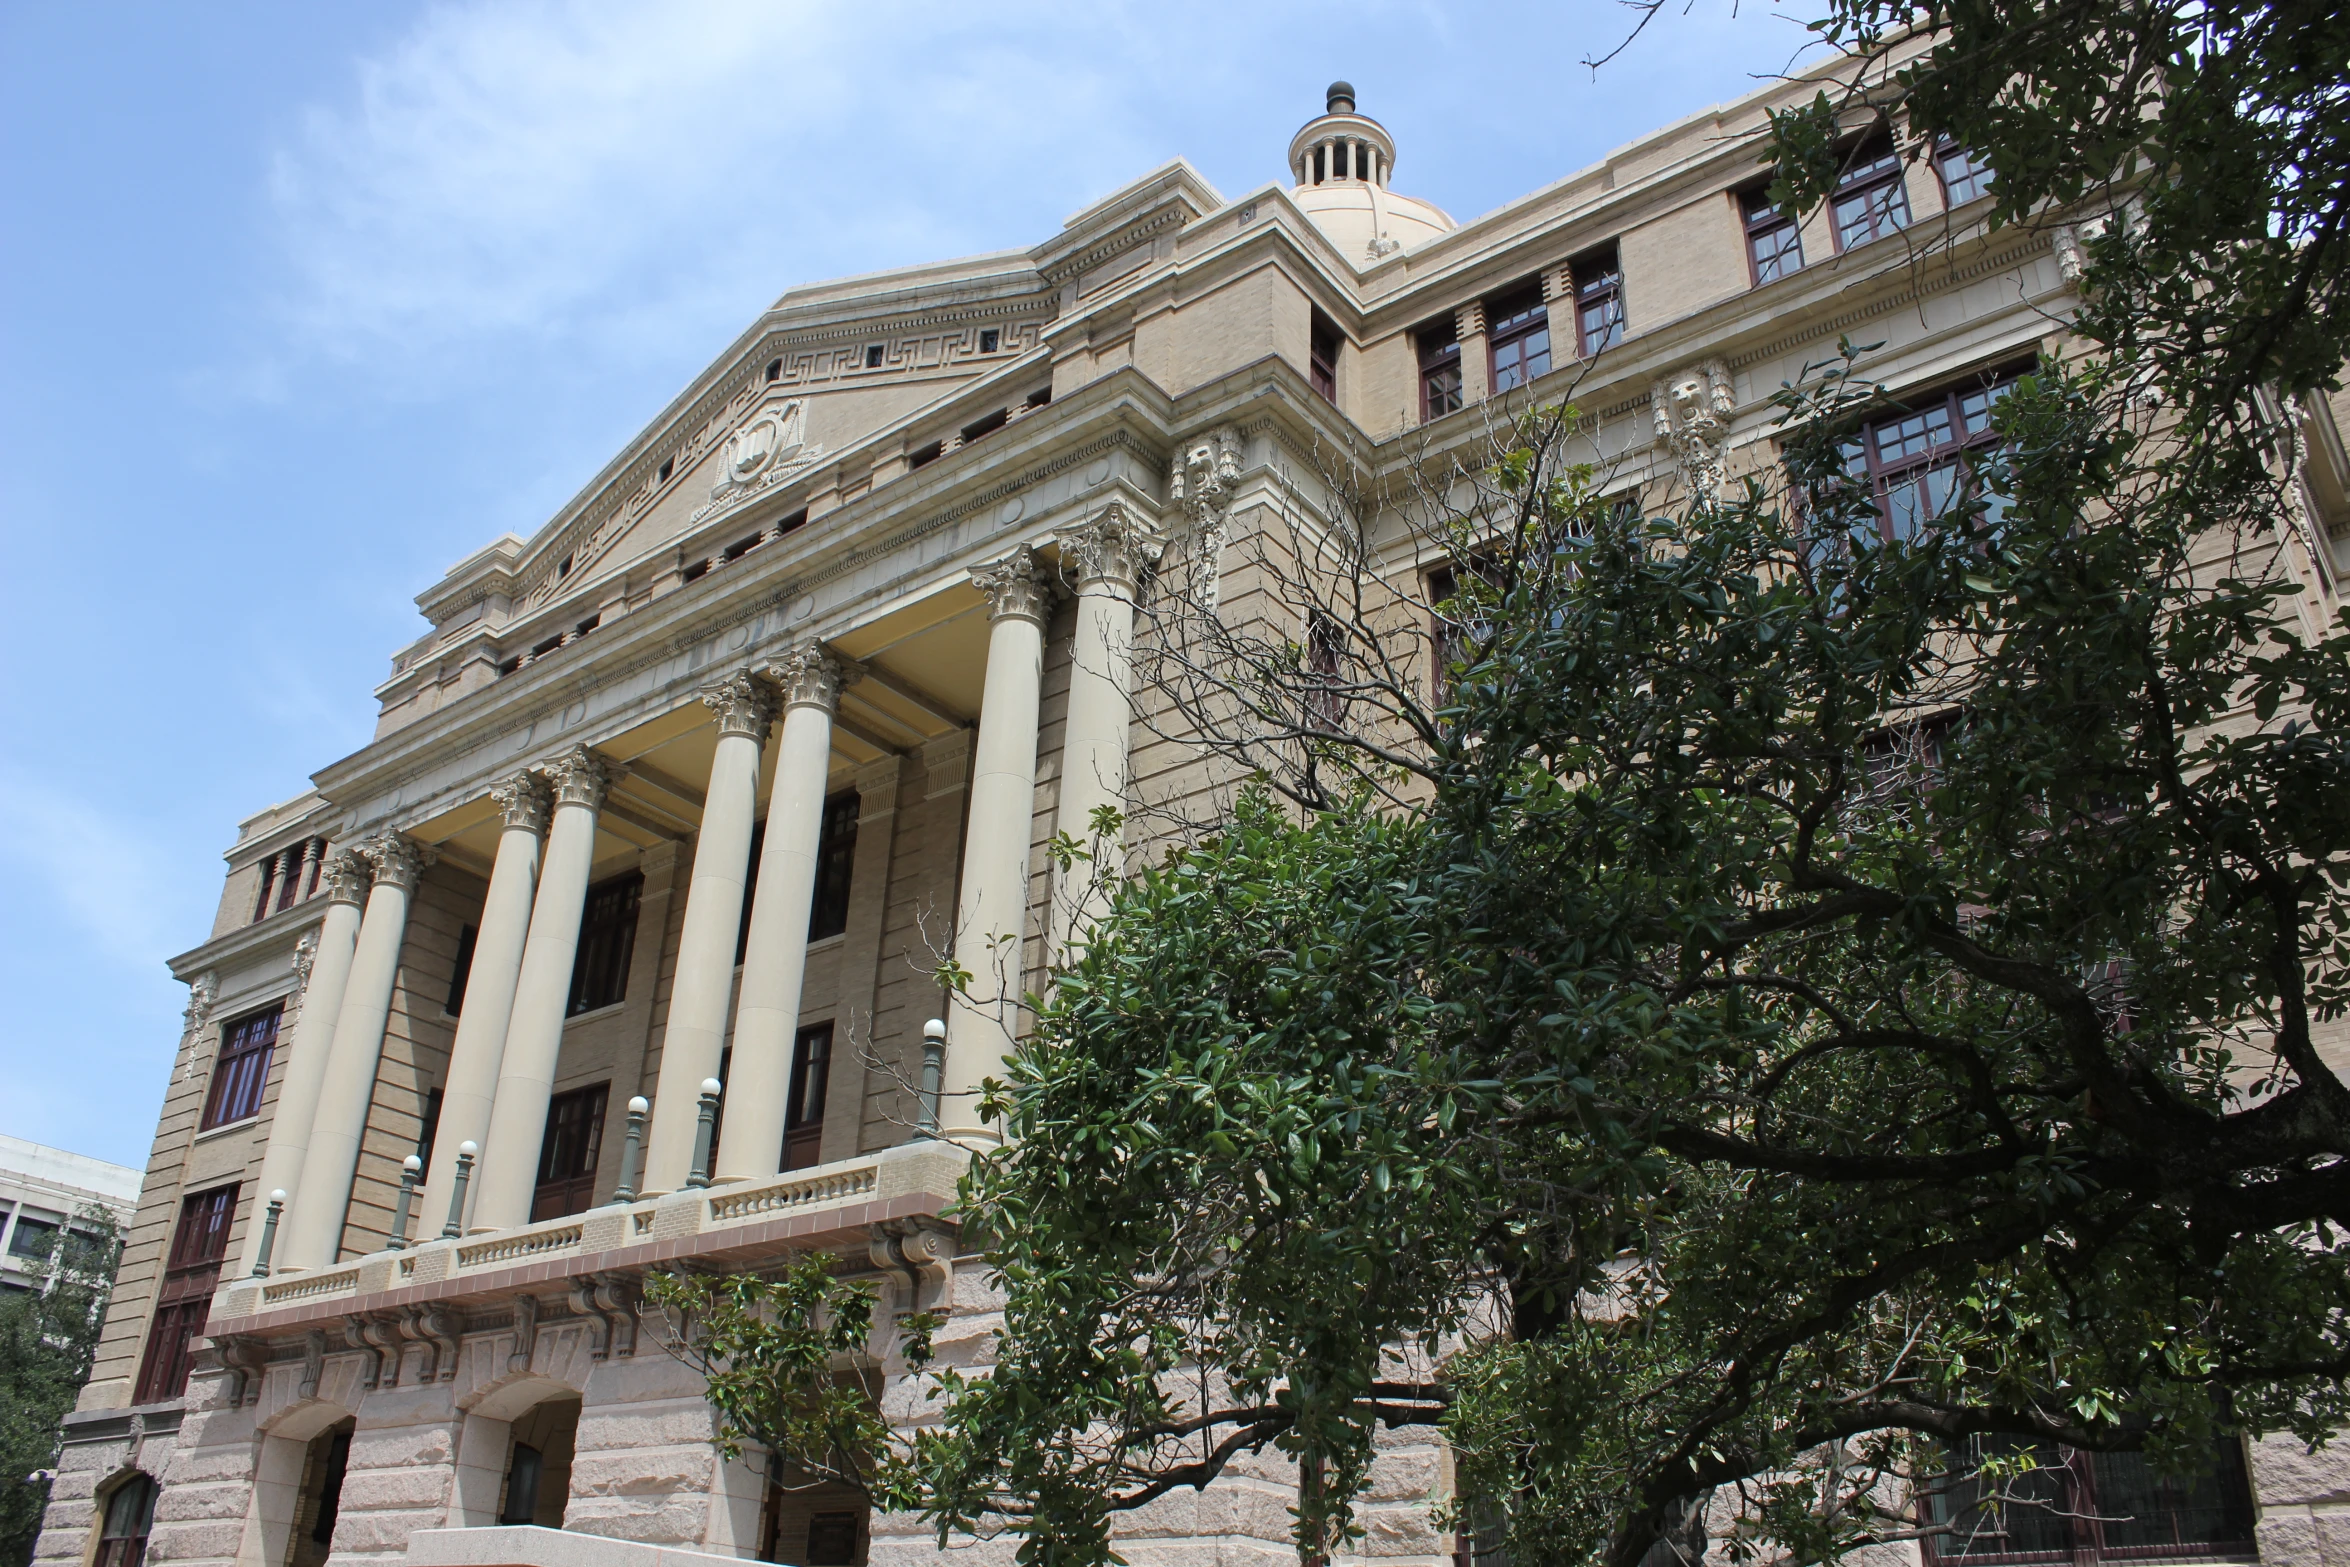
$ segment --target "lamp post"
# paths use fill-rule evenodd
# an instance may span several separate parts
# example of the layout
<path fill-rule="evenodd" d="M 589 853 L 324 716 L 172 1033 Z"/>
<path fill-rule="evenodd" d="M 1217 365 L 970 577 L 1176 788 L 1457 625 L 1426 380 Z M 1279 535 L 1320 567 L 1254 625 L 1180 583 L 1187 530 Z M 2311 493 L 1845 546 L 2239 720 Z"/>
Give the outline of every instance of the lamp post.
<path fill-rule="evenodd" d="M 265 1217 L 262 1237 L 251 1277 L 264 1278 L 268 1276 L 275 1239 L 280 1220 L 287 1198 L 287 1193 L 281 1189 L 271 1191 Z"/>
<path fill-rule="evenodd" d="M 700 1189 L 709 1185 L 710 1159 L 716 1114 L 723 1085 L 717 1078 L 706 1078 L 701 1085 L 693 1163 L 686 1185 Z"/>
<path fill-rule="evenodd" d="M 468 1140 L 460 1143 L 452 1191 L 452 1199 L 447 1219 L 442 1234 L 442 1239 L 455 1239 L 461 1235 L 466 1191 L 479 1148 L 475 1142 Z"/>
<path fill-rule="evenodd" d="M 645 1120 L 650 1107 L 649 1101 L 641 1095 L 632 1097 L 627 1104 L 627 1120 L 619 1184 L 612 1199 L 612 1205 L 623 1205 L 634 1201 Z"/>
<path fill-rule="evenodd" d="M 940 1125 L 940 1097 L 943 1072 L 944 1046 L 947 1028 L 943 1019 L 934 1018 L 925 1022 L 923 1029 L 923 1064 L 918 1128 L 915 1135 L 917 1139 L 936 1140 Z"/>
<path fill-rule="evenodd" d="M 401 1184 L 390 1236 L 387 1242 L 387 1249 L 397 1250 L 406 1248 L 413 1198 L 423 1169 L 421 1158 L 413 1152 L 403 1160 Z"/>

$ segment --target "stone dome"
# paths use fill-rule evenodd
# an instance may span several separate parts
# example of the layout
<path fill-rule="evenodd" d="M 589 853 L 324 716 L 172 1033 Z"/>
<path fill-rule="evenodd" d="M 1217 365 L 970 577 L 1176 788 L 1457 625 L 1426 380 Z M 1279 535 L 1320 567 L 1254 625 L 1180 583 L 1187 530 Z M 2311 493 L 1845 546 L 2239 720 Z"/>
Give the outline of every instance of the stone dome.
<path fill-rule="evenodd" d="M 1352 85 L 1337 81 L 1328 90 L 1326 113 L 1307 122 L 1292 139 L 1287 160 L 1296 183 L 1295 200 L 1341 253 L 1361 267 L 1457 226 L 1451 217 L 1433 204 L 1393 192 L 1388 183 L 1395 158 L 1394 139 L 1380 123 L 1356 111 Z"/>

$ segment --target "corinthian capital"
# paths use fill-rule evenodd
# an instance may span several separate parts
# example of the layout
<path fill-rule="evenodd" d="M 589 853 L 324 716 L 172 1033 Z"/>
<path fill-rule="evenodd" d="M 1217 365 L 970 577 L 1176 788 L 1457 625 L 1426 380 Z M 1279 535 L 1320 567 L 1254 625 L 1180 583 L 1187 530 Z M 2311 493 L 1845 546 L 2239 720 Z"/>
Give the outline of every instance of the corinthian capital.
<path fill-rule="evenodd" d="M 504 827 L 521 828 L 543 835 L 547 827 L 552 803 L 550 790 L 545 782 L 536 775 L 526 770 L 511 776 L 492 787 L 489 792 L 502 811 Z"/>
<path fill-rule="evenodd" d="M 776 711 L 776 700 L 771 689 L 749 670 L 742 670 L 701 688 L 698 698 L 717 715 L 720 736 L 746 736 L 763 746 Z"/>
<path fill-rule="evenodd" d="M 811 641 L 794 646 L 765 667 L 764 674 L 780 688 L 785 707 L 814 706 L 829 712 L 836 711 L 839 692 L 848 677 L 848 669 L 818 642 Z"/>
<path fill-rule="evenodd" d="M 540 769 L 553 789 L 557 805 L 584 805 L 593 810 L 600 810 L 613 777 L 612 767 L 583 744 L 564 753 Z"/>
<path fill-rule="evenodd" d="M 1132 596 L 1143 565 L 1158 560 L 1162 547 L 1154 532 L 1121 503 L 1112 502 L 1101 514 L 1073 529 L 1066 540 L 1065 552 L 1076 564 L 1080 593 L 1104 587 Z"/>
<path fill-rule="evenodd" d="M 324 872 L 326 895 L 330 902 L 339 902 L 356 906 L 364 903 L 373 875 L 373 868 L 368 858 L 355 845 L 336 849 L 327 860 Z"/>
<path fill-rule="evenodd" d="M 413 889 L 422 870 L 434 857 L 431 850 L 396 832 L 388 830 L 362 844 L 361 851 L 372 865 L 375 882 L 408 891 Z"/>
<path fill-rule="evenodd" d="M 1023 543 L 999 561 L 971 569 L 973 583 L 989 598 L 991 620 L 1017 616 L 1044 623 L 1050 593 L 1030 547 Z"/>

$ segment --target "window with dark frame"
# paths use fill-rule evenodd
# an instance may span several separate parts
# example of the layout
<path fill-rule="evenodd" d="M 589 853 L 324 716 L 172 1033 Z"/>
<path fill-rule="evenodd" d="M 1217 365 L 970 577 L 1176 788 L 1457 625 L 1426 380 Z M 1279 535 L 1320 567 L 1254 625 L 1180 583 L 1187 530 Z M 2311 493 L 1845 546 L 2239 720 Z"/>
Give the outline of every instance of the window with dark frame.
<path fill-rule="evenodd" d="M 1622 341 L 1625 331 L 1622 274 L 1616 244 L 1611 243 L 1573 259 L 1569 265 L 1570 281 L 1574 290 L 1579 354 L 1586 359 Z"/>
<path fill-rule="evenodd" d="M 1758 286 L 1793 274 L 1804 266 L 1799 225 L 1794 216 L 1770 204 L 1767 186 L 1750 187 L 1739 194 L 1753 283 Z"/>
<path fill-rule="evenodd" d="M 145 1404 L 182 1396 L 190 1370 L 192 1341 L 201 1333 L 226 1255 L 239 1188 L 235 1183 L 184 1196 L 165 1263 L 165 1270 L 150 1328 L 134 1401 Z"/>
<path fill-rule="evenodd" d="M 867 346 L 864 352 L 864 366 L 869 369 L 882 367 L 884 357 L 884 344 L 873 344 Z"/>
<path fill-rule="evenodd" d="M 145 1557 L 159 1486 L 144 1473 L 134 1473 L 107 1496 L 100 1534 L 100 1542 L 92 1567 L 141 1567 Z"/>
<path fill-rule="evenodd" d="M 861 810 L 860 796 L 852 790 L 827 799 L 820 827 L 815 881 L 808 937 L 813 943 L 845 932 L 852 881 L 858 821 Z"/>
<path fill-rule="evenodd" d="M 821 1140 L 827 1099 L 834 1024 L 828 1021 L 800 1028 L 795 1034 L 787 1098 L 782 1168 L 786 1170 L 809 1168 L 821 1162 Z"/>
<path fill-rule="evenodd" d="M 594 1186 L 609 1085 L 601 1083 L 550 1096 L 530 1217 L 533 1223 L 586 1211 L 594 1205 Z"/>
<path fill-rule="evenodd" d="M 451 1017 L 460 1015 L 474 957 L 479 927 L 470 923 L 461 925 L 456 953 L 453 961 L 451 986 L 444 1004 L 444 1012 Z"/>
<path fill-rule="evenodd" d="M 1488 302 L 1487 311 L 1492 390 L 1496 395 L 1523 385 L 1551 370 L 1551 348 L 1548 315 L 1539 283 L 1534 283 Z"/>
<path fill-rule="evenodd" d="M 1994 176 L 1990 165 L 1971 150 L 1946 137 L 1937 140 L 1934 159 L 1936 170 L 1941 180 L 1946 206 L 1956 208 L 1988 195 L 1992 187 Z"/>
<path fill-rule="evenodd" d="M 1001 339 L 1000 329 L 991 328 L 980 331 L 978 352 L 982 354 L 992 354 L 999 351 Z"/>
<path fill-rule="evenodd" d="M 588 887 L 565 1016 L 576 1016 L 621 1002 L 626 993 L 643 881 L 642 872 L 631 872 Z"/>
<path fill-rule="evenodd" d="M 770 384 L 780 382 L 784 362 L 780 357 L 769 362 L 765 370 L 765 381 Z"/>
<path fill-rule="evenodd" d="M 2011 1440 L 1980 1438 L 1969 1441 L 1957 1466 L 1923 1490 L 1927 1523 L 1941 1531 L 1926 1536 L 1928 1562 L 1988 1567 L 2177 1559 L 2255 1559 L 2254 1508 L 2240 1438 L 2224 1435 L 2215 1440 L 2202 1471 L 2183 1477 L 2160 1476 L 2142 1453 L 2093 1453 L 2045 1444 L 2028 1446 Z M 1982 1475 L 1982 1464 L 1991 1456 L 2012 1460 L 2028 1455 L 2034 1464 L 1991 1480 Z"/>
<path fill-rule="evenodd" d="M 1861 142 L 1848 156 L 1848 166 L 1830 198 L 1831 213 L 1840 249 L 1848 249 L 1908 227 L 1911 221 L 1902 162 L 1889 137 L 1880 135 Z"/>
<path fill-rule="evenodd" d="M 1335 406 L 1337 386 L 1337 365 L 1342 335 L 1337 326 L 1317 309 L 1311 312 L 1309 336 L 1309 380 L 1314 392 Z"/>
<path fill-rule="evenodd" d="M 909 468 L 919 468 L 937 460 L 943 453 L 943 441 L 932 441 L 912 451 L 909 455 Z"/>
<path fill-rule="evenodd" d="M 258 1115 L 284 1005 L 279 1003 L 224 1024 L 199 1129 L 208 1130 Z"/>
<path fill-rule="evenodd" d="M 1417 330 L 1414 334 L 1419 370 L 1422 422 L 1428 422 L 1460 409 L 1464 401 L 1461 352 L 1455 319 L 1449 318 Z"/>
<path fill-rule="evenodd" d="M 1009 408 L 1000 408 L 959 429 L 959 435 L 965 444 L 975 442 L 1003 428 L 1009 420 Z"/>
<path fill-rule="evenodd" d="M 1866 420 L 1840 446 L 1848 474 L 1869 482 L 1877 497 L 1880 533 L 1889 541 L 1910 539 L 1972 495 L 1974 461 L 1999 446 L 1992 413 L 2022 372 L 2011 370 L 1906 402 L 1901 409 Z"/>

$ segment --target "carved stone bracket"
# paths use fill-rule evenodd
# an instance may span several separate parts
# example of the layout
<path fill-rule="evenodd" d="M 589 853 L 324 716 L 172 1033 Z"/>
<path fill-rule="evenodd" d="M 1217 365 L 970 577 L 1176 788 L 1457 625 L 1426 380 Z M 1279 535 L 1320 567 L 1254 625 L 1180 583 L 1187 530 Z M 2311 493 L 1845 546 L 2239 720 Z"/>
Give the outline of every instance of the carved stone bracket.
<path fill-rule="evenodd" d="M 410 1329 L 432 1347 L 433 1360 L 420 1375 L 420 1381 L 452 1381 L 458 1373 L 463 1319 L 446 1303 L 429 1303 L 407 1308 Z"/>
<path fill-rule="evenodd" d="M 232 1409 L 258 1402 L 267 1361 L 267 1346 L 264 1340 L 250 1335 L 224 1335 L 213 1340 L 215 1352 L 223 1368 L 231 1374 L 225 1405 Z"/>
<path fill-rule="evenodd" d="M 312 1328 L 305 1333 L 303 1367 L 297 1390 L 299 1397 L 306 1400 L 317 1396 L 322 1381 L 327 1341 L 325 1330 L 321 1328 Z"/>
<path fill-rule="evenodd" d="M 1724 362 L 1716 358 L 1657 381 L 1651 389 L 1651 408 L 1656 444 L 1672 454 L 1684 483 L 1699 500 L 1714 500 L 1726 486 L 1729 422 L 1736 405 L 1731 373 Z"/>
<path fill-rule="evenodd" d="M 290 964 L 295 983 L 292 999 L 298 1004 L 306 992 L 318 950 L 318 931 L 314 928 L 303 933 L 296 943 Z"/>
<path fill-rule="evenodd" d="M 1188 441 L 1177 455 L 1169 476 L 1169 499 L 1184 511 L 1186 522 L 1176 543 L 1189 562 L 1189 593 L 1200 609 L 1213 613 L 1220 597 L 1220 569 L 1227 515 L 1241 474 L 1246 442 L 1232 427 L 1218 427 Z"/>
<path fill-rule="evenodd" d="M 380 1319 L 370 1314 L 361 1313 L 345 1316 L 343 1332 L 347 1344 L 368 1354 L 369 1359 L 361 1381 L 365 1389 L 397 1388 L 400 1371 L 400 1349 L 394 1321 Z"/>
<path fill-rule="evenodd" d="M 543 837 L 547 828 L 552 806 L 552 795 L 546 781 L 526 770 L 516 773 L 491 787 L 488 794 L 500 807 L 504 827 L 523 828 Z"/>
<path fill-rule="evenodd" d="M 1003 559 L 970 570 L 972 582 L 989 598 L 990 620 L 1019 616 L 1044 624 L 1050 604 L 1050 589 L 1029 545 L 1021 544 Z"/>
<path fill-rule="evenodd" d="M 183 1037 L 195 1035 L 206 1025 L 217 1001 L 219 990 L 219 980 L 216 972 L 207 970 L 191 980 L 189 1000 L 183 1015 Z"/>
<path fill-rule="evenodd" d="M 584 745 L 575 746 L 539 769 L 552 787 L 557 805 L 584 805 L 593 810 L 600 810 L 614 776 L 613 766 Z"/>
<path fill-rule="evenodd" d="M 508 1355 L 507 1368 L 509 1372 L 529 1371 L 535 1353 L 541 1305 L 535 1296 L 524 1294 L 516 1297 L 513 1303 L 515 1338 L 515 1349 Z"/>
<path fill-rule="evenodd" d="M 591 1356 L 597 1360 L 633 1357 L 637 1327 L 637 1287 L 635 1277 L 624 1273 L 608 1272 L 580 1276 L 571 1280 L 571 1300 L 575 1309 L 591 1319 Z"/>
<path fill-rule="evenodd" d="M 717 715 L 720 736 L 747 736 L 763 747 L 778 707 L 774 689 L 748 670 L 740 670 L 705 686 L 698 693 L 700 701 Z"/>

